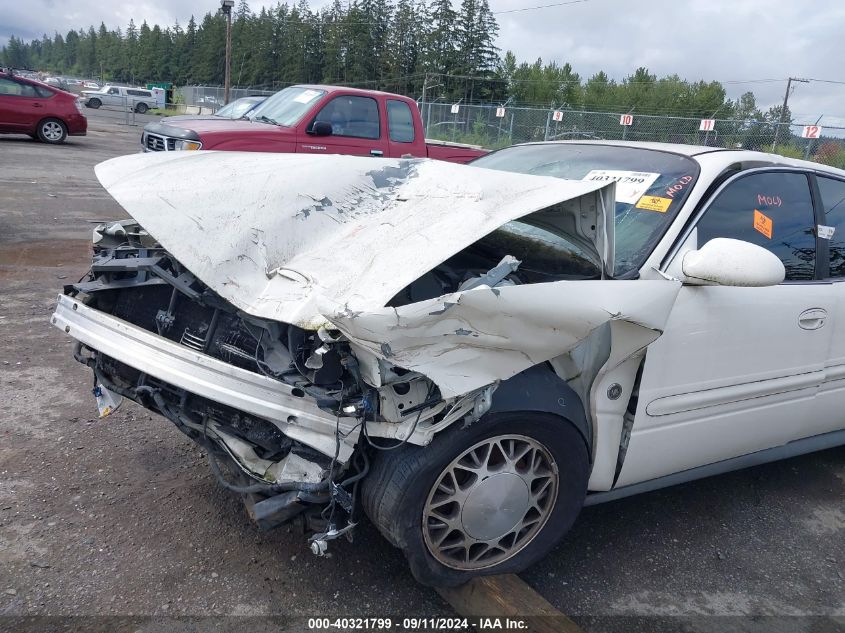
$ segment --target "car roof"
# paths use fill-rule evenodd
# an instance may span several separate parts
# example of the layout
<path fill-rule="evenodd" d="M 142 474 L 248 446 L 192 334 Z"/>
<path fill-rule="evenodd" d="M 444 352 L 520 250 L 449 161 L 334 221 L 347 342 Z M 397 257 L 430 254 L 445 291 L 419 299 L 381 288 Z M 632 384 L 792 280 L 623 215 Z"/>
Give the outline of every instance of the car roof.
<path fill-rule="evenodd" d="M 722 164 L 726 167 L 741 162 L 749 167 L 756 166 L 779 165 L 807 169 L 840 177 L 845 179 L 845 170 L 814 162 L 791 158 L 775 154 L 745 149 L 712 147 L 696 145 L 653 142 L 614 140 L 566 140 L 562 141 L 541 141 L 522 145 L 595 145 L 635 148 L 679 154 L 695 159 L 699 163 L 715 166 Z"/>

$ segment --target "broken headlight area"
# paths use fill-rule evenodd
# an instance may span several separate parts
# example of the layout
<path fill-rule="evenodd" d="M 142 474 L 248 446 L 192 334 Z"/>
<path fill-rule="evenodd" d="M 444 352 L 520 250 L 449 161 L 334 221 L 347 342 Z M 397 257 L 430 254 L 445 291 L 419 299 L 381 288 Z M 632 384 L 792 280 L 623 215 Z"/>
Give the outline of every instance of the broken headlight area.
<path fill-rule="evenodd" d="M 213 472 L 224 486 L 245 495 L 250 513 L 261 528 L 270 528 L 299 516 L 312 531 L 318 532 L 314 549 L 321 554 L 327 540 L 343 534 L 356 522 L 356 487 L 368 471 L 369 452 L 409 442 L 425 445 L 437 431 L 468 415 L 479 417 L 489 408 L 492 387 L 444 402 L 437 387 L 424 376 L 373 358 L 366 358 L 367 372 L 378 374 L 377 380 L 364 380 L 360 362 L 342 333 L 328 328 L 312 330 L 247 315 L 219 297 L 135 226 L 123 224 L 95 246 L 91 271 L 83 281 L 68 287 L 60 303 L 74 319 L 88 318 L 101 327 L 111 327 L 113 350 L 103 345 L 104 336 L 71 321 L 65 329 L 79 340 L 75 357 L 94 371 L 99 400 L 109 394 L 120 394 L 165 417 L 208 452 Z M 177 355 L 180 361 L 226 374 L 229 382 L 214 381 L 197 372 L 177 368 L 165 355 Z M 127 345 L 140 333 L 149 338 L 136 350 Z"/>

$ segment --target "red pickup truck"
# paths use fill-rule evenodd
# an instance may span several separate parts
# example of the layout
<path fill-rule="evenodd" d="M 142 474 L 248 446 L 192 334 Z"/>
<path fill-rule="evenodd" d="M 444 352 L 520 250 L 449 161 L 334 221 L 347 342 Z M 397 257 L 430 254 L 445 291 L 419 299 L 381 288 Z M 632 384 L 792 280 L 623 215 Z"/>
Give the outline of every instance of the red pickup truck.
<path fill-rule="evenodd" d="M 324 85 L 298 85 L 283 89 L 249 112 L 246 118 L 213 120 L 205 119 L 154 122 L 147 124 L 140 140 L 144 151 L 207 150 L 246 151 L 292 153 L 320 153 L 394 157 L 413 156 L 465 163 L 486 153 L 483 149 L 474 146 L 426 140 L 419 110 L 415 102 L 407 97 L 383 92 Z"/>

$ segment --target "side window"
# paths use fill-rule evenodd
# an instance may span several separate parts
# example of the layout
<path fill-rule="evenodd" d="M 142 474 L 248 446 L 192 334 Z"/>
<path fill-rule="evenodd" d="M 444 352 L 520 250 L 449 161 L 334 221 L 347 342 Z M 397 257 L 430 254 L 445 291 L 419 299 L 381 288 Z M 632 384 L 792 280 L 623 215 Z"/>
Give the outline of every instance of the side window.
<path fill-rule="evenodd" d="M 752 174 L 738 179 L 727 186 L 711 204 L 697 225 L 699 247 L 716 237 L 726 237 L 745 241 L 764 247 L 780 258 L 785 267 L 787 280 L 810 280 L 814 278 L 815 268 L 815 226 L 811 194 L 806 174 L 772 172 Z"/>
<path fill-rule="evenodd" d="M 380 119 L 376 100 L 368 97 L 348 96 L 341 96 L 333 99 L 320 111 L 314 120 L 332 123 L 332 135 L 341 136 L 374 139 L 380 139 Z"/>
<path fill-rule="evenodd" d="M 39 97 L 48 98 L 52 97 L 54 93 L 50 90 L 44 87 L 40 86 L 35 86 L 35 89 Z"/>
<path fill-rule="evenodd" d="M 830 261 L 830 277 L 845 277 L 845 181 L 841 181 L 830 178 L 816 177 L 821 195 L 825 216 L 824 225 L 832 228 L 833 232 L 829 239 Z"/>
<path fill-rule="evenodd" d="M 30 84 L 25 84 L 21 83 L 20 86 L 20 95 L 25 97 L 29 97 L 36 98 L 39 96 L 37 90 L 36 92 L 36 87 Z"/>
<path fill-rule="evenodd" d="M 410 107 L 405 102 L 394 100 L 387 100 L 387 110 L 390 140 L 394 142 L 411 143 L 415 140 L 413 118 Z"/>
<path fill-rule="evenodd" d="M 0 94 L 28 97 L 37 97 L 38 93 L 33 85 L 21 83 L 13 80 L 2 78 L 4 79 L 0 79 Z"/>
<path fill-rule="evenodd" d="M 108 94 L 115 95 L 119 95 L 119 89 L 117 88 L 110 88 L 108 92 Z"/>
<path fill-rule="evenodd" d="M 7 95 L 20 95 L 20 85 L 16 82 L 4 78 L 0 78 L 0 94 Z"/>

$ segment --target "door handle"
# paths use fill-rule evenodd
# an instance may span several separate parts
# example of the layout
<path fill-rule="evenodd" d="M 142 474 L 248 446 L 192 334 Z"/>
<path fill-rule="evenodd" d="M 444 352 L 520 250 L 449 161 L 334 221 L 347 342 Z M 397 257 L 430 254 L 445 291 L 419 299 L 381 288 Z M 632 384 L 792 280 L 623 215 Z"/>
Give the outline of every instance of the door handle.
<path fill-rule="evenodd" d="M 382 150 L 378 150 L 374 149 L 370 151 L 371 156 L 378 157 L 382 157 L 384 153 Z"/>
<path fill-rule="evenodd" d="M 825 325 L 827 317 L 827 311 L 821 308 L 813 308 L 803 311 L 798 318 L 799 327 L 806 330 L 817 330 Z"/>
<path fill-rule="evenodd" d="M 43 107 L 43 104 L 37 103 L 32 103 L 33 107 L 39 108 Z"/>

